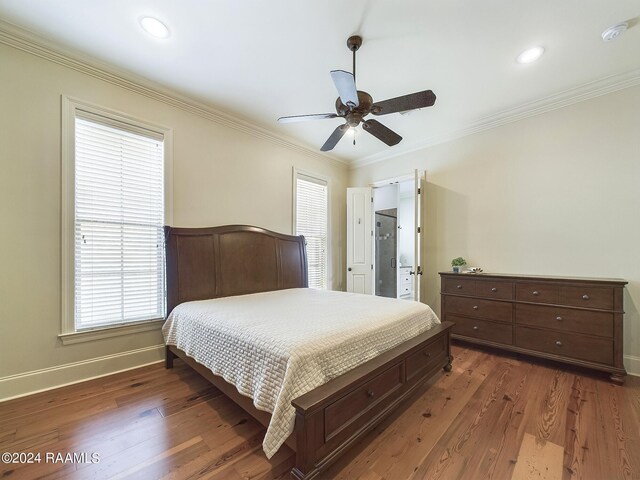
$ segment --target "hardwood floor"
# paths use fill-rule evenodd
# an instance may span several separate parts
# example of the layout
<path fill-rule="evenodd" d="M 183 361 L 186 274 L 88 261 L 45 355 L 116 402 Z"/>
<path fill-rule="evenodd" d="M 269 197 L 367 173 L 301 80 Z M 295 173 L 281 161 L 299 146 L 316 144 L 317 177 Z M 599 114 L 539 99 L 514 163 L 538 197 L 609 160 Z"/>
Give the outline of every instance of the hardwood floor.
<path fill-rule="evenodd" d="M 387 479 L 595 479 L 640 479 L 640 378 L 628 377 L 624 388 L 599 377 L 475 349 L 455 345 L 453 372 L 438 377 L 430 389 L 426 388 L 406 402 L 403 407 L 342 457 L 323 478 L 374 480 Z M 269 461 L 260 450 L 264 428 L 177 359 L 174 370 L 166 370 L 159 364 L 0 404 L 0 452 L 41 452 L 40 464 L 0 464 L 0 479 L 52 478 L 107 479 L 205 478 L 212 479 L 288 479 L 294 453 L 285 446 Z M 66 462 L 60 457 L 46 459 L 46 454 L 86 453 L 85 463 Z M 91 463 L 91 453 L 99 454 L 99 463 Z"/>

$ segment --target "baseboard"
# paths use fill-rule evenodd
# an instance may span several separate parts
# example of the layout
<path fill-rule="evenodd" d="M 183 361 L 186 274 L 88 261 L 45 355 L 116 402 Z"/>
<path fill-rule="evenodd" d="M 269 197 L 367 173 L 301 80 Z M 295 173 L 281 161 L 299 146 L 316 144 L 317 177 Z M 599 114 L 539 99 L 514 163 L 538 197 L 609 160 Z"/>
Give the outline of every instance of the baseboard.
<path fill-rule="evenodd" d="M 629 355 L 624 355 L 624 364 L 628 374 L 635 376 L 640 376 L 640 357 Z"/>
<path fill-rule="evenodd" d="M 164 345 L 155 345 L 153 346 L 53 367 L 23 373 L 0 378 L 0 402 L 97 378 L 164 361 Z M 640 357 L 625 354 L 624 359 L 625 367 L 629 375 L 640 376 Z"/>
<path fill-rule="evenodd" d="M 164 344 L 129 351 L 33 371 L 0 378 L 0 402 L 93 379 L 163 361 L 164 357 Z"/>

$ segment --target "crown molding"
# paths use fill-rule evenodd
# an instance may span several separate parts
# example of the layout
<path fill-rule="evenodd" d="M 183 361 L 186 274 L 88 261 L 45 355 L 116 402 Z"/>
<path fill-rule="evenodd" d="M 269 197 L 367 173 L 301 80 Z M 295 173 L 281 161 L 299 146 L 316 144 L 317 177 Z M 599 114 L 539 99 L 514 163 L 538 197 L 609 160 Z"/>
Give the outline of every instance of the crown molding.
<path fill-rule="evenodd" d="M 400 150 L 394 148 L 392 152 L 381 152 L 351 161 L 316 151 L 303 143 L 257 124 L 219 110 L 208 104 L 173 91 L 145 78 L 97 60 L 80 52 L 63 47 L 57 43 L 4 20 L 0 20 L 0 43 L 10 46 L 69 68 L 222 125 L 315 159 L 332 162 L 341 167 L 357 168 L 405 155 L 433 146 L 551 111 L 590 99 L 640 84 L 640 69 L 613 75 L 546 97 L 483 117 L 461 128 L 435 135 L 407 145 Z"/>
<path fill-rule="evenodd" d="M 0 19 L 0 43 L 15 48 L 77 71 L 187 112 L 271 143 L 319 160 L 330 161 L 341 167 L 346 167 L 350 163 L 340 158 L 319 152 L 291 138 L 287 137 L 254 123 L 219 110 L 210 105 L 168 89 L 145 78 L 97 60 L 80 52 L 63 47 L 55 42 L 9 22 Z"/>
<path fill-rule="evenodd" d="M 483 117 L 464 127 L 430 137 L 418 142 L 413 142 L 401 150 L 378 153 L 354 160 L 350 165 L 351 169 L 362 167 L 411 153 L 439 144 L 445 143 L 460 138 L 551 111 L 630 87 L 640 85 L 640 68 L 630 71 L 605 77 L 541 99 L 527 103 Z"/>

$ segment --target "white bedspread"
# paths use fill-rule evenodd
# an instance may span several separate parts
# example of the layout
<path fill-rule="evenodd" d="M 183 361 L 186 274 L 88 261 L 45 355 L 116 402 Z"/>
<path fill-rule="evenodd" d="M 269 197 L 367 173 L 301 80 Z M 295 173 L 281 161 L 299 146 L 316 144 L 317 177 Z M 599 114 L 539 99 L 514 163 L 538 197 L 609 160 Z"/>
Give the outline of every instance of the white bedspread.
<path fill-rule="evenodd" d="M 163 328 L 166 343 L 176 346 L 236 387 L 241 394 L 252 398 L 256 408 L 271 413 L 272 418 L 263 442 L 263 450 L 270 459 L 293 431 L 295 415 L 291 400 L 340 375 L 440 323 L 430 307 L 417 302 L 350 293 L 299 288 L 278 291 L 183 303 L 177 306 L 169 316 Z"/>

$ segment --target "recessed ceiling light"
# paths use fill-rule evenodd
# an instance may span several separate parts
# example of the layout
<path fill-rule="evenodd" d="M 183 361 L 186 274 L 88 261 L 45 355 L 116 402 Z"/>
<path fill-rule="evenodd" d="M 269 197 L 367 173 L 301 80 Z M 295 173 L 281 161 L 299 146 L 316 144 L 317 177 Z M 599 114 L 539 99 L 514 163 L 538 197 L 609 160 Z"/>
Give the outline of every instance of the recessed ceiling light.
<path fill-rule="evenodd" d="M 613 40 L 624 33 L 628 28 L 628 23 L 624 22 L 609 27 L 602 32 L 603 41 L 608 42 Z"/>
<path fill-rule="evenodd" d="M 533 62 L 541 57 L 545 50 L 542 46 L 535 46 L 537 47 L 530 48 L 522 52 L 516 59 L 517 62 L 521 64 L 527 64 Z"/>
<path fill-rule="evenodd" d="M 155 18 L 151 17 L 144 17 L 139 20 L 139 22 L 142 28 L 148 33 L 153 36 L 157 38 L 165 38 L 169 37 L 169 30 L 166 25 L 159 20 Z"/>

